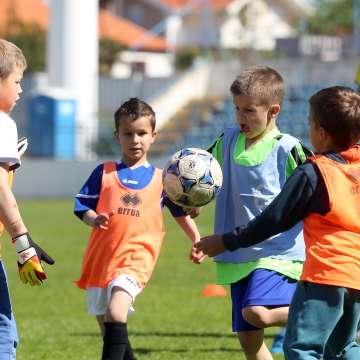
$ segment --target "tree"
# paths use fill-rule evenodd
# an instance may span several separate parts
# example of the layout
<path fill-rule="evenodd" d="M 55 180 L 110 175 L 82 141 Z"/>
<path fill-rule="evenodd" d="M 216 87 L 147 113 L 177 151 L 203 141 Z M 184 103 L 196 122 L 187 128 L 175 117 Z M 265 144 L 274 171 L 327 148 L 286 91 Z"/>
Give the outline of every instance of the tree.
<path fill-rule="evenodd" d="M 45 57 L 46 35 L 45 31 L 41 27 L 34 23 L 24 23 L 14 20 L 8 28 L 8 31 L 4 34 L 4 38 L 12 42 L 21 48 L 27 60 L 28 68 L 28 72 L 44 71 L 45 67 Z"/>
<path fill-rule="evenodd" d="M 315 3 L 316 12 L 313 16 L 309 18 L 306 24 L 306 32 L 316 34 L 339 35 L 348 35 L 353 32 L 354 24 L 353 14 L 354 2 L 355 0 L 316 0 Z"/>
<path fill-rule="evenodd" d="M 176 69 L 181 71 L 186 70 L 192 66 L 195 60 L 199 55 L 199 49 L 195 47 L 186 47 L 181 49 L 176 52 L 175 61 L 175 67 Z"/>
<path fill-rule="evenodd" d="M 109 75 L 110 72 L 113 65 L 117 60 L 120 53 L 124 48 L 119 44 L 110 39 L 106 38 L 101 38 L 99 45 L 99 70 L 102 75 Z"/>

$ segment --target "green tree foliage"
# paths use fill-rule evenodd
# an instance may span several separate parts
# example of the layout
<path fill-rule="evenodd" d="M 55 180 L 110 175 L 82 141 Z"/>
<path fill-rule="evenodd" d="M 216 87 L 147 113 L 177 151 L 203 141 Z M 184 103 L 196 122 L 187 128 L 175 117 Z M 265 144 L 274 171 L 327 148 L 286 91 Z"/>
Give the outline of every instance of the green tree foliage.
<path fill-rule="evenodd" d="M 27 60 L 29 72 L 44 71 L 45 67 L 45 55 L 46 33 L 41 27 L 34 23 L 22 23 L 14 20 L 11 25 L 11 30 L 4 34 L 4 38 L 12 42 L 21 48 Z"/>
<path fill-rule="evenodd" d="M 46 32 L 41 27 L 34 23 L 23 23 L 16 20 L 12 20 L 11 24 L 8 24 L 7 31 L 1 34 L 5 39 L 12 42 L 22 49 L 26 58 L 28 63 L 28 67 L 27 71 L 30 72 L 45 71 L 46 43 Z M 99 69 L 101 74 L 105 75 L 109 75 L 112 66 L 116 60 L 119 53 L 123 50 L 122 46 L 110 39 L 102 38 L 99 43 Z"/>
<path fill-rule="evenodd" d="M 99 45 L 99 70 L 102 75 L 109 75 L 112 67 L 118 58 L 119 54 L 124 48 L 118 43 L 110 39 L 106 38 L 101 38 Z"/>
<path fill-rule="evenodd" d="M 315 0 L 316 13 L 307 21 L 306 27 L 306 31 L 310 33 L 317 34 L 340 35 L 347 35 L 352 33 L 354 24 L 353 15 L 354 0 Z"/>
<path fill-rule="evenodd" d="M 194 47 L 187 47 L 181 49 L 176 52 L 175 63 L 175 68 L 178 70 L 183 71 L 181 70 L 186 70 L 192 66 L 196 58 L 197 57 L 198 57 L 200 52 L 198 48 Z"/>

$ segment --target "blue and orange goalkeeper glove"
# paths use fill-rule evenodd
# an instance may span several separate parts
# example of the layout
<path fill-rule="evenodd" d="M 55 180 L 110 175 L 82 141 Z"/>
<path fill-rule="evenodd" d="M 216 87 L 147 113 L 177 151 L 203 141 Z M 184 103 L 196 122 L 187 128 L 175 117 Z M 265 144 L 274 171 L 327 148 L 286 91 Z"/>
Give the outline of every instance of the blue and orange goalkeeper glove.
<path fill-rule="evenodd" d="M 17 252 L 18 258 L 18 269 L 21 281 L 25 284 L 28 283 L 32 286 L 36 285 L 40 285 L 46 279 L 46 275 L 40 261 L 43 261 L 50 265 L 54 264 L 54 261 L 41 247 L 34 243 L 29 234 L 30 233 L 26 233 L 13 238 L 12 242 L 15 246 Z"/>

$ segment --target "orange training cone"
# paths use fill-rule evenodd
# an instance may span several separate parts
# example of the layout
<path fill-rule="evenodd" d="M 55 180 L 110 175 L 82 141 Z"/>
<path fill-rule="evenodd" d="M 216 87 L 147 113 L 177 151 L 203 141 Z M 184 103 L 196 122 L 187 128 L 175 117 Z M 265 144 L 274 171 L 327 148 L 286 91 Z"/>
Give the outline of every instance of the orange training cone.
<path fill-rule="evenodd" d="M 205 297 L 223 297 L 227 296 L 227 291 L 223 286 L 215 284 L 209 284 L 202 290 L 201 295 Z"/>

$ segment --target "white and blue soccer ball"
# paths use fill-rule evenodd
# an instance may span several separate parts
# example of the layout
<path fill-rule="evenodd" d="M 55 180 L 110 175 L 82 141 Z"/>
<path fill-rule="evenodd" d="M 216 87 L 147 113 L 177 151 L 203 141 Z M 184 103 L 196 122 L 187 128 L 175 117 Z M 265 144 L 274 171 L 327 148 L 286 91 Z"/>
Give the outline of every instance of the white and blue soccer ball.
<path fill-rule="evenodd" d="M 166 164 L 163 171 L 163 181 L 164 189 L 168 197 L 175 203 L 183 207 L 188 208 L 200 207 L 205 205 L 212 201 L 219 192 L 221 188 L 223 179 L 221 167 L 216 159 L 208 152 L 202 149 L 196 148 L 185 148 L 175 153 Z"/>

